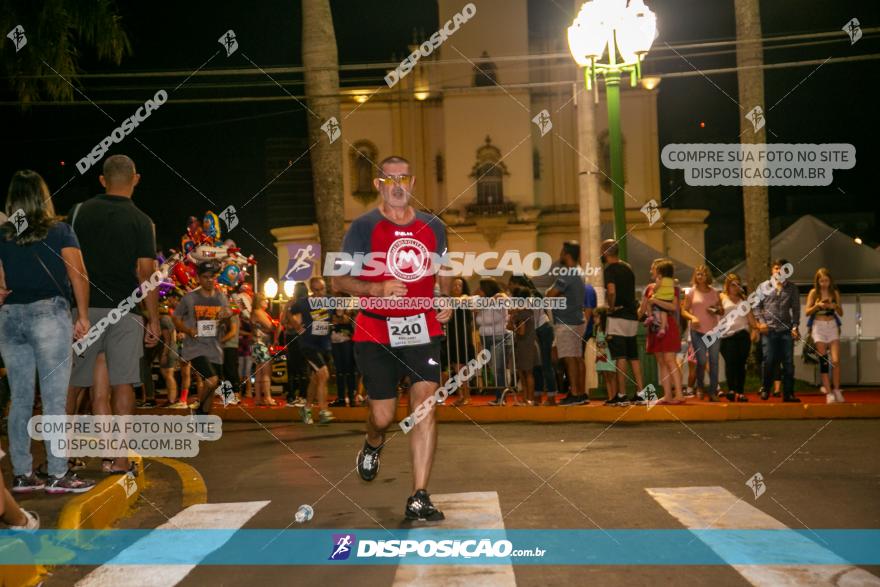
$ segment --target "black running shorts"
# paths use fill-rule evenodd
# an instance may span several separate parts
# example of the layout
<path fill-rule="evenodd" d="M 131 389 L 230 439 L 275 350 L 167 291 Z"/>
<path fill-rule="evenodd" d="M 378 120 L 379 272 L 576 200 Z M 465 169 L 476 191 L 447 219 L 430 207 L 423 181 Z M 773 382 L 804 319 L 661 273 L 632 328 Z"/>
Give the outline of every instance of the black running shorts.
<path fill-rule="evenodd" d="M 398 385 L 404 376 L 409 376 L 411 383 L 426 381 L 440 383 L 440 337 L 434 337 L 429 344 L 394 348 L 387 345 L 371 342 L 354 342 L 354 350 L 358 369 L 362 376 L 366 390 L 370 398 L 378 400 L 396 398 Z"/>
<path fill-rule="evenodd" d="M 193 369 L 201 376 L 205 379 L 209 379 L 213 377 L 221 377 L 222 373 L 222 365 L 211 362 L 209 359 L 203 356 L 199 356 L 190 360 Z"/>
<path fill-rule="evenodd" d="M 330 362 L 330 353 L 316 348 L 304 345 L 300 345 L 300 350 L 303 358 L 309 366 L 312 371 L 317 371 L 324 367 L 328 367 Z"/>

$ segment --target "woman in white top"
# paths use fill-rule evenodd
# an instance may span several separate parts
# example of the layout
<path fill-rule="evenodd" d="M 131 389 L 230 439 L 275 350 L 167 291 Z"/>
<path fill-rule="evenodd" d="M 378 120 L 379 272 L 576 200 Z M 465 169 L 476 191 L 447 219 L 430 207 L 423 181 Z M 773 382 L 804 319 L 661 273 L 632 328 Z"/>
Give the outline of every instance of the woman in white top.
<path fill-rule="evenodd" d="M 745 301 L 746 293 L 742 285 L 741 280 L 736 274 L 731 273 L 726 276 L 723 291 L 720 296 L 724 315 L 733 317 L 724 320 L 730 324 L 721 337 L 720 350 L 725 362 L 725 373 L 728 390 L 726 396 L 729 401 L 748 401 L 744 394 L 746 366 L 752 342 L 757 342 L 759 335 L 757 328 L 757 323 L 750 308 L 747 312 L 733 312 L 737 305 Z"/>
<path fill-rule="evenodd" d="M 826 395 L 826 403 L 845 402 L 840 385 L 839 355 L 840 322 L 843 312 L 839 292 L 828 269 L 823 267 L 817 270 L 814 279 L 814 286 L 808 294 L 806 304 L 806 313 L 811 323 L 811 334 L 820 358 L 820 372 L 823 385 L 821 389 Z M 833 382 L 833 389 L 829 378 L 829 366 Z M 830 365 L 828 354 L 830 350 Z"/>
<path fill-rule="evenodd" d="M 496 398 L 489 405 L 500 405 L 503 392 L 507 386 L 507 375 L 506 371 L 510 362 L 510 351 L 512 347 L 512 333 L 506 329 L 508 318 L 508 310 L 504 308 L 476 310 L 476 319 L 482 347 L 492 352 L 488 367 L 494 375 L 494 385 L 496 389 Z M 480 279 L 477 295 L 486 298 L 504 298 L 508 297 L 501 287 L 493 278 Z"/>

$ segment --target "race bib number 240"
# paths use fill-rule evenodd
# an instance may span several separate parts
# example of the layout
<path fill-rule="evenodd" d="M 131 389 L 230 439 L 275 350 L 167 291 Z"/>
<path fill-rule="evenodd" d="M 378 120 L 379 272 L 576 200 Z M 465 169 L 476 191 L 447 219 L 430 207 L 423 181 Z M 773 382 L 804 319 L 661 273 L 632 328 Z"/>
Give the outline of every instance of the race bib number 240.
<path fill-rule="evenodd" d="M 430 338 L 426 321 L 425 314 L 418 314 L 414 316 L 394 318 L 389 318 L 387 321 L 389 335 L 390 347 L 396 347 L 412 346 L 430 343 Z"/>

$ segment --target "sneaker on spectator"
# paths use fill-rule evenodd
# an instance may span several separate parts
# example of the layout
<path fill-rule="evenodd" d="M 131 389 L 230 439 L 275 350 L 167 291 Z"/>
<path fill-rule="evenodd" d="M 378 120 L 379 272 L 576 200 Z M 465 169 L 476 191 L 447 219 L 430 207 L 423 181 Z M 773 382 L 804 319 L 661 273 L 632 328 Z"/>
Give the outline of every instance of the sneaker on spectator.
<path fill-rule="evenodd" d="M 45 492 L 49 494 L 82 493 L 89 491 L 95 486 L 95 481 L 86 479 L 79 478 L 75 473 L 68 471 L 68 473 L 61 477 L 50 477 L 45 487 Z"/>
<path fill-rule="evenodd" d="M 347 407 L 347 404 L 345 400 L 341 398 L 329 403 L 329 407 Z"/>
<path fill-rule="evenodd" d="M 30 474 L 17 476 L 13 479 L 12 493 L 30 493 L 44 489 L 47 484 L 32 472 Z"/>
<path fill-rule="evenodd" d="M 178 401 L 167 406 L 167 408 L 172 409 L 186 409 L 189 407 L 187 403 Z"/>
<path fill-rule="evenodd" d="M 7 529 L 14 531 L 19 531 L 32 532 L 38 530 L 40 527 L 40 518 L 37 512 L 26 510 L 22 510 L 27 522 L 23 525 L 19 526 L 10 525 Z"/>
<path fill-rule="evenodd" d="M 844 403 L 845 399 L 842 393 L 842 390 L 838 388 L 833 390 L 832 393 L 836 402 L 839 403 Z"/>
<path fill-rule="evenodd" d="M 559 402 L 560 405 L 569 406 L 579 405 L 583 405 L 589 403 L 589 398 L 585 395 L 576 396 L 569 393 L 564 399 Z"/>
<path fill-rule="evenodd" d="M 198 410 L 201 404 L 199 400 L 197 399 L 189 403 L 187 407 L 194 410 Z"/>
<path fill-rule="evenodd" d="M 300 407 L 299 412 L 300 410 L 300 415 L 301 419 L 304 424 L 313 424 L 314 422 L 312 417 L 312 413 L 310 408 L 304 407 Z"/>
<path fill-rule="evenodd" d="M 332 413 L 328 410 L 321 410 L 319 413 L 319 424 L 328 424 L 335 419 Z"/>
<path fill-rule="evenodd" d="M 504 406 L 503 399 L 498 399 L 500 400 L 492 400 L 488 402 L 489 407 L 490 406 Z"/>
<path fill-rule="evenodd" d="M 629 402 L 625 395 L 617 394 L 612 398 L 605 401 L 603 405 L 616 406 L 624 406 L 629 404 Z"/>
<path fill-rule="evenodd" d="M 693 388 L 689 387 L 685 389 L 683 393 L 684 397 L 686 397 L 690 398 L 695 397 L 695 392 Z"/>

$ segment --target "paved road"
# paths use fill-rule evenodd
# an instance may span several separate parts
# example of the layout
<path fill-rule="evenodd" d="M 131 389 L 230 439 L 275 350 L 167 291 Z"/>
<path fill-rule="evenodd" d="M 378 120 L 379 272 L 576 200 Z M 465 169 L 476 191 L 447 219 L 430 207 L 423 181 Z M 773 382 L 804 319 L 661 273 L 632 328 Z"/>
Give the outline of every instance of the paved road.
<path fill-rule="evenodd" d="M 880 528 L 880 426 L 869 420 L 831 421 L 765 421 L 693 424 L 675 423 L 627 425 L 579 424 L 549 425 L 509 424 L 489 425 L 443 424 L 431 488 L 432 493 L 497 492 L 505 528 L 602 528 L 606 529 L 683 528 L 682 523 L 647 493 L 646 488 L 681 487 L 719 487 L 791 528 Z M 221 441 L 203 444 L 200 456 L 189 461 L 206 479 L 209 503 L 268 501 L 243 527 L 248 528 L 298 528 L 292 517 L 300 503 L 315 504 L 314 528 L 400 528 L 403 508 L 410 489 L 407 437 L 401 433 L 390 440 L 383 454 L 380 475 L 372 484 L 363 483 L 354 471 L 354 458 L 362 439 L 362 427 L 352 424 L 307 427 L 298 423 L 253 423 L 226 424 Z M 643 585 L 668 581 L 678 585 L 751 585 L 732 567 L 516 566 L 516 585 Z M 393 585 L 396 567 L 234 567 L 200 566 L 184 577 L 179 585 L 314 585 L 355 581 L 365 585 Z M 133 528 L 154 528 L 180 512 L 178 482 L 172 472 L 156 464 L 141 507 L 121 525 Z M 87 568 L 58 569 L 45 585 L 70 585 L 91 570 Z M 763 474 L 768 491 L 756 500 L 746 482 L 756 471 Z"/>

